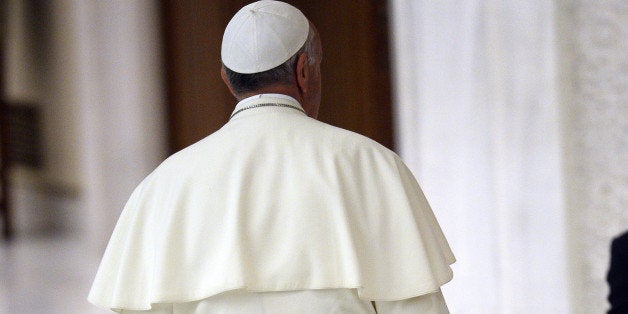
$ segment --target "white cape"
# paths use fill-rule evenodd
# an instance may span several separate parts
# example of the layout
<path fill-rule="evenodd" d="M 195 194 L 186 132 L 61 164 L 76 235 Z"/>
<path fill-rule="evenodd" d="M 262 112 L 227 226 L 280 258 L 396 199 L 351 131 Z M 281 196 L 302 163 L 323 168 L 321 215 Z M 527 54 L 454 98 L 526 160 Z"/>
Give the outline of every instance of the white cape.
<path fill-rule="evenodd" d="M 341 288 L 357 288 L 360 298 L 371 300 L 398 300 L 433 292 L 452 278 L 451 264 L 455 259 L 417 182 L 398 156 L 377 143 L 359 135 L 321 123 L 292 108 L 280 107 L 260 107 L 240 112 L 219 131 L 167 159 L 135 189 L 123 211 L 108 245 L 88 299 L 101 307 L 115 309 L 150 309 L 152 303 L 171 303 L 197 301 L 229 290 L 268 291 Z M 256 102 L 269 102 L 266 97 Z"/>

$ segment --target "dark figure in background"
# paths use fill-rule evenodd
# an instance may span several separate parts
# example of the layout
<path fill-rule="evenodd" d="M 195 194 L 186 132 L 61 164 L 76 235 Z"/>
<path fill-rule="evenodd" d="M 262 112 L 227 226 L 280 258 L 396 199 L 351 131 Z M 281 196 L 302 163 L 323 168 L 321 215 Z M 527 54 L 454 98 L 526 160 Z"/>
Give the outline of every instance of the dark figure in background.
<path fill-rule="evenodd" d="M 608 299 L 611 305 L 611 308 L 608 313 L 611 314 L 628 313 L 628 232 L 626 232 L 614 239 L 611 246 L 611 258 L 610 267 L 607 276 L 607 280 L 610 288 L 610 292 Z"/>

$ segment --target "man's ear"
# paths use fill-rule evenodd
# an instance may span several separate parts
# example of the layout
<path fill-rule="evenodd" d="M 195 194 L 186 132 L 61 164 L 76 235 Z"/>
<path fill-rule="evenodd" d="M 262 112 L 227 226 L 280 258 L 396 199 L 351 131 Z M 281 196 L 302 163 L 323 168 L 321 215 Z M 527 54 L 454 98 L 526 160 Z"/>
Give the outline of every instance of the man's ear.
<path fill-rule="evenodd" d="M 234 97 L 238 98 L 233 88 L 229 82 L 227 78 L 226 73 L 224 66 L 222 67 L 221 68 L 221 77 L 223 81 L 226 85 L 231 93 Z"/>
<path fill-rule="evenodd" d="M 307 57 L 306 53 L 302 53 L 299 57 L 297 62 L 296 69 L 296 79 L 297 85 L 302 93 L 307 91 L 308 82 L 309 78 L 309 70 L 307 66 Z"/>

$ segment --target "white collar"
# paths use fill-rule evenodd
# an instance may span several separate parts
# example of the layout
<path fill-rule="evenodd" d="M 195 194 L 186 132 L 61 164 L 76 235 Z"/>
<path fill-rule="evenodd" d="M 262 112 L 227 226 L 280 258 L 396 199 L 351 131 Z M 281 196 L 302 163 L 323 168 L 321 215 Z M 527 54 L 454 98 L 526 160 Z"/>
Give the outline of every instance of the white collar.
<path fill-rule="evenodd" d="M 254 99 L 265 98 L 276 98 L 290 100 L 298 103 L 298 101 L 294 98 L 290 96 L 283 94 L 271 93 L 267 93 L 265 94 L 260 94 L 252 96 L 246 98 L 241 100 L 238 104 L 249 101 Z"/>
<path fill-rule="evenodd" d="M 299 110 L 305 114 L 305 112 L 299 102 L 294 98 L 290 96 L 282 94 L 274 94 L 260 94 L 245 98 L 238 102 L 232 114 L 231 113 L 231 118 L 237 114 L 245 110 L 258 107 L 271 106 L 288 107 Z"/>

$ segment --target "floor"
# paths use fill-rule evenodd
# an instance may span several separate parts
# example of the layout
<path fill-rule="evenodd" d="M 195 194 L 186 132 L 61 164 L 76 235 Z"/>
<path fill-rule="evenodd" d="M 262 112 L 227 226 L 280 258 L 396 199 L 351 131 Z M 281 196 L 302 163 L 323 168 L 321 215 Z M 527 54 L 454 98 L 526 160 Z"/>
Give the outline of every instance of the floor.
<path fill-rule="evenodd" d="M 84 240 L 70 234 L 44 234 L 19 236 L 9 242 L 0 240 L 0 314 L 28 313 L 113 313 L 98 308 L 88 303 L 86 299 L 94 276 L 98 266 L 100 257 L 90 251 Z"/>

